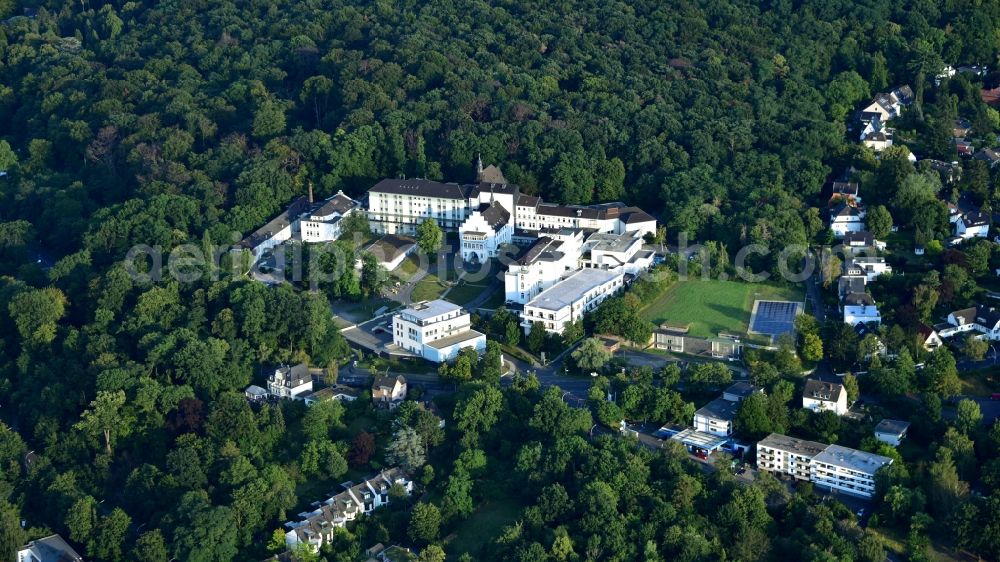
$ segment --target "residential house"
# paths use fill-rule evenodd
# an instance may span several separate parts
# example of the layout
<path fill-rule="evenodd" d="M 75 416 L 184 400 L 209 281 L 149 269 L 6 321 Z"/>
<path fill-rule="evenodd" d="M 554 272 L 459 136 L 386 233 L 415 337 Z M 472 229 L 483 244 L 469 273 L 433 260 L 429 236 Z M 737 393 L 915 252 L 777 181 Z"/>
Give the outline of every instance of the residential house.
<path fill-rule="evenodd" d="M 335 241 L 341 236 L 343 219 L 360 208 L 361 204 L 345 195 L 341 190 L 338 193 L 316 206 L 301 216 L 300 223 L 301 241 L 306 242 L 318 243 Z M 312 200 L 312 193 L 310 188 L 310 203 Z"/>
<path fill-rule="evenodd" d="M 990 229 L 990 219 L 989 215 L 981 211 L 970 211 L 960 215 L 955 224 L 955 234 L 964 240 L 968 240 L 977 237 L 987 237 Z"/>
<path fill-rule="evenodd" d="M 57 533 L 43 538 L 32 541 L 18 549 L 16 555 L 15 562 L 83 562 L 83 558 Z"/>
<path fill-rule="evenodd" d="M 994 168 L 1000 161 L 1000 152 L 990 148 L 985 148 L 978 151 L 973 155 L 973 159 L 984 161 L 990 168 Z"/>
<path fill-rule="evenodd" d="M 972 128 L 971 124 L 968 120 L 959 118 L 955 121 L 952 130 L 952 134 L 954 138 L 964 138 L 970 134 Z"/>
<path fill-rule="evenodd" d="M 972 307 L 955 311 L 949 314 L 947 320 L 948 328 L 943 327 L 937 332 L 941 338 L 950 337 L 960 333 L 974 331 L 983 335 L 980 337 L 993 341 L 1000 340 L 1000 312 L 994 307 L 980 306 Z"/>
<path fill-rule="evenodd" d="M 845 233 L 843 239 L 843 243 L 847 250 L 853 253 L 861 253 L 885 250 L 886 245 L 885 243 L 874 239 L 873 235 L 869 232 L 865 230 L 853 231 Z"/>
<path fill-rule="evenodd" d="M 561 334 L 568 323 L 574 322 L 593 310 L 608 297 L 618 293 L 624 288 L 624 273 L 600 269 L 582 269 L 538 294 L 524 306 L 521 325 L 525 334 L 529 334 L 534 322 L 540 322 L 547 332 Z"/>
<path fill-rule="evenodd" d="M 863 274 L 857 275 L 849 275 L 845 274 L 840 276 L 838 280 L 838 296 L 841 301 L 847 297 L 847 295 L 855 293 L 864 293 L 867 281 L 867 277 Z"/>
<path fill-rule="evenodd" d="M 398 468 L 390 468 L 357 484 L 346 482 L 344 491 L 314 505 L 319 505 L 315 510 L 298 514 L 301 520 L 286 522 L 284 526 L 289 529 L 285 534 L 285 545 L 291 550 L 301 544 L 306 544 L 316 553 L 334 537 L 336 529 L 345 527 L 348 522 L 391 503 L 390 491 L 395 485 L 407 495 L 413 492 L 413 484 L 405 472 Z"/>
<path fill-rule="evenodd" d="M 862 201 L 859 192 L 859 183 L 850 181 L 834 181 L 832 185 L 832 194 L 830 200 L 831 203 L 842 202 L 853 203 L 855 207 L 861 205 Z"/>
<path fill-rule="evenodd" d="M 925 350 L 931 351 L 939 347 L 943 344 L 943 341 L 935 329 L 921 322 L 916 329 L 920 339 L 920 343 Z"/>
<path fill-rule="evenodd" d="M 850 259 L 845 262 L 844 271 L 845 275 L 863 275 L 867 277 L 867 282 L 871 282 L 883 275 L 891 275 L 893 270 L 884 257 L 870 256 L 857 256 Z"/>
<path fill-rule="evenodd" d="M 747 382 L 740 381 L 732 384 L 723 392 L 722 397 L 723 399 L 734 402 L 740 402 L 744 399 L 755 393 L 762 393 L 763 389 Z"/>
<path fill-rule="evenodd" d="M 301 363 L 293 366 L 280 366 L 271 374 L 268 380 L 268 391 L 271 395 L 282 398 L 302 399 L 304 395 L 312 391 L 313 385 L 312 377 L 306 364 Z"/>
<path fill-rule="evenodd" d="M 880 152 L 894 145 L 893 143 L 894 130 L 889 128 L 884 128 L 870 133 L 865 136 L 863 140 L 864 146 L 870 148 L 876 152 Z"/>
<path fill-rule="evenodd" d="M 960 180 L 962 168 L 957 161 L 948 162 L 931 159 L 925 159 L 920 162 L 927 162 L 930 169 L 936 171 L 939 175 L 943 184 L 948 185 L 952 184 Z"/>
<path fill-rule="evenodd" d="M 817 412 L 826 411 L 832 411 L 839 416 L 844 415 L 848 410 L 847 392 L 842 384 L 807 378 L 802 398 L 803 408 Z"/>
<path fill-rule="evenodd" d="M 889 357 L 888 349 L 882 340 L 874 326 L 863 323 L 857 323 L 854 328 L 860 342 L 870 335 L 874 344 L 874 348 L 871 352 L 866 350 L 865 356 L 861 359 L 865 361 L 870 361 L 874 355 L 881 357 Z"/>
<path fill-rule="evenodd" d="M 893 446 L 899 446 L 902 441 L 906 436 L 910 423 L 905 421 L 887 419 L 883 419 L 878 423 L 874 429 L 874 435 L 878 440 Z"/>
<path fill-rule="evenodd" d="M 840 200 L 832 205 L 829 211 L 829 218 L 830 228 L 834 233 L 836 237 L 841 238 L 848 232 L 855 232 L 865 230 L 864 220 L 865 216 L 865 211 L 848 203 Z"/>
<path fill-rule="evenodd" d="M 960 156 L 971 157 L 975 152 L 972 142 L 966 139 L 955 139 L 955 147 L 957 152 Z"/>
<path fill-rule="evenodd" d="M 330 386 L 305 395 L 303 399 L 307 406 L 311 406 L 317 403 L 330 401 L 349 402 L 355 401 L 360 395 L 360 391 L 350 387 L 338 384 Z"/>
<path fill-rule="evenodd" d="M 773 433 L 757 443 L 757 465 L 759 469 L 811 482 L 818 487 L 867 499 L 873 497 L 875 490 L 875 475 L 879 469 L 892 463 L 891 458 L 836 445 L 828 445 Z"/>
<path fill-rule="evenodd" d="M 870 324 L 881 324 L 881 316 L 876 304 L 868 293 L 851 293 L 844 298 L 842 306 L 843 310 L 843 322 L 853 326 L 859 323 Z"/>
<path fill-rule="evenodd" d="M 373 402 L 379 406 L 385 406 L 392 410 L 400 403 L 406 399 L 407 393 L 407 381 L 404 376 L 400 375 L 395 377 L 389 376 L 376 376 L 373 382 L 371 390 Z"/>

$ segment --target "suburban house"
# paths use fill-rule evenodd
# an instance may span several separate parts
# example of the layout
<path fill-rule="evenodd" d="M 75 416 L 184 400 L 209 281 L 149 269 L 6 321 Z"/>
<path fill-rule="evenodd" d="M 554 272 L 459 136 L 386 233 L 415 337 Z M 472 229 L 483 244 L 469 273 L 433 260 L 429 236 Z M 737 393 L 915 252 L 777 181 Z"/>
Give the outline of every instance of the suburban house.
<path fill-rule="evenodd" d="M 893 144 L 894 129 L 882 127 L 880 130 L 874 131 L 866 135 L 863 139 L 864 146 L 870 148 L 876 152 L 880 152 L 894 145 Z"/>
<path fill-rule="evenodd" d="M 733 425 L 739 406 L 743 399 L 755 392 L 759 393 L 760 389 L 748 383 L 738 382 L 726 389 L 720 397 L 708 403 L 696 411 L 693 420 L 693 426 L 695 431 L 722 437 L 728 437 L 732 435 L 734 429 Z"/>
<path fill-rule="evenodd" d="M 927 162 L 930 169 L 936 171 L 939 175 L 943 184 L 947 185 L 952 184 L 961 179 L 961 167 L 957 161 L 949 162 L 931 159 L 927 159 L 920 162 Z"/>
<path fill-rule="evenodd" d="M 942 326 L 937 330 L 940 338 L 947 338 L 960 333 L 974 331 L 980 333 L 983 338 L 994 341 L 1000 340 L 1000 311 L 993 307 L 980 306 L 972 307 L 951 312 L 947 318 L 947 327 Z"/>
<path fill-rule="evenodd" d="M 955 139 L 955 146 L 956 150 L 959 155 L 968 157 L 973 155 L 975 151 L 974 146 L 970 140 L 964 139 Z"/>
<path fill-rule="evenodd" d="M 853 326 L 859 323 L 870 324 L 881 324 L 881 318 L 879 310 L 871 297 L 868 293 L 851 293 L 844 298 L 842 303 L 844 323 L 849 324 Z"/>
<path fill-rule="evenodd" d="M 880 251 L 886 248 L 885 242 L 875 240 L 873 235 L 869 232 L 865 230 L 846 232 L 843 238 L 843 243 L 847 250 L 853 253 Z"/>
<path fill-rule="evenodd" d="M 920 323 L 917 328 L 917 332 L 920 338 L 920 343 L 925 350 L 931 351 L 941 346 L 944 343 L 942 339 L 935 329 L 923 323 Z"/>
<path fill-rule="evenodd" d="M 858 293 L 864 293 L 867 281 L 867 276 L 863 275 L 849 275 L 845 274 L 838 277 L 838 296 L 842 302 L 849 294 Z"/>
<path fill-rule="evenodd" d="M 1000 152 L 990 148 L 983 148 L 973 154 L 973 160 L 979 160 L 985 162 L 990 168 L 994 168 L 1000 161 Z"/>
<path fill-rule="evenodd" d="M 830 209 L 829 214 L 829 220 L 830 228 L 838 238 L 843 238 L 847 232 L 857 232 L 865 229 L 864 219 L 865 215 L 865 211 L 846 202 L 841 201 L 833 204 Z"/>
<path fill-rule="evenodd" d="M 873 337 L 875 346 L 874 353 L 867 351 L 863 359 L 867 361 L 871 360 L 872 356 L 876 355 L 880 357 L 888 357 L 888 349 L 875 329 L 867 324 L 859 323 L 854 326 L 859 342 L 869 335 Z"/>
<path fill-rule="evenodd" d="M 279 366 L 268 378 L 268 391 L 271 395 L 281 398 L 303 399 L 304 395 L 312 392 L 313 382 L 308 367 L 304 362 L 293 366 Z"/>
<path fill-rule="evenodd" d="M 53 535 L 32 541 L 17 550 L 15 562 L 83 562 L 83 558 L 58 534 Z"/>
<path fill-rule="evenodd" d="M 302 398 L 307 406 L 311 406 L 317 403 L 330 401 L 351 402 L 355 401 L 359 397 L 360 392 L 353 388 L 337 384 L 333 385 L 308 394 Z"/>
<path fill-rule="evenodd" d="M 458 305 L 440 300 L 418 302 L 393 315 L 393 344 L 435 363 L 445 362 L 456 357 L 462 348 L 470 347 L 479 352 L 485 351 L 486 341 L 485 335 L 471 328 L 471 316 Z"/>
<path fill-rule="evenodd" d="M 881 468 L 893 462 L 891 458 L 836 445 L 828 445 L 773 433 L 757 443 L 757 465 L 759 469 L 811 482 L 822 488 L 867 499 L 873 497 L 875 490 L 875 474 Z"/>
<path fill-rule="evenodd" d="M 832 194 L 830 200 L 832 202 L 842 201 L 854 203 L 856 205 L 860 205 L 862 202 L 859 192 L 859 185 L 857 182 L 845 181 L 834 181 L 832 185 Z"/>
<path fill-rule="evenodd" d="M 802 400 L 804 408 L 817 412 L 826 411 L 832 411 L 839 416 L 848 412 L 847 393 L 842 384 L 811 379 L 806 379 Z"/>
<path fill-rule="evenodd" d="M 506 302 L 524 304 L 536 297 L 540 292 L 550 287 L 579 269 L 579 259 L 584 238 L 582 230 L 568 228 L 546 234 L 538 238 L 518 257 L 510 263 L 504 277 L 505 297 Z"/>
<path fill-rule="evenodd" d="M 344 484 L 346 490 L 314 505 L 319 505 L 315 510 L 298 514 L 301 520 L 283 524 L 288 530 L 285 534 L 285 545 L 291 550 L 301 543 L 307 544 L 314 552 L 318 551 L 333 538 L 336 529 L 345 527 L 348 522 L 356 519 L 390 503 L 390 491 L 395 485 L 407 495 L 413 492 L 413 483 L 400 468 L 391 468 L 369 478 L 358 484 L 351 482 Z"/>
<path fill-rule="evenodd" d="M 567 324 L 576 321 L 595 308 L 607 298 L 624 289 L 624 273 L 600 269 L 582 269 L 544 290 L 525 304 L 521 317 L 521 324 L 525 334 L 529 334 L 534 322 L 540 322 L 547 332 L 561 334 Z"/>
<path fill-rule="evenodd" d="M 878 423 L 874 429 L 874 435 L 878 440 L 893 446 L 899 446 L 902 441 L 906 436 L 910 423 L 905 421 L 887 419 L 883 419 Z"/>
<path fill-rule="evenodd" d="M 376 376 L 373 382 L 371 390 L 373 403 L 379 406 L 384 406 L 393 409 L 400 403 L 406 399 L 407 393 L 407 382 L 405 377 L 401 375 L 395 377 L 387 376 Z"/>
<path fill-rule="evenodd" d="M 971 123 L 968 120 L 959 118 L 955 121 L 952 130 L 952 136 L 955 138 L 963 138 L 969 135 L 972 129 Z"/>
<path fill-rule="evenodd" d="M 955 223 L 955 235 L 965 240 L 977 237 L 987 237 L 990 229 L 990 219 L 989 215 L 981 211 L 970 211 L 959 216 Z"/>
<path fill-rule="evenodd" d="M 867 278 L 867 282 L 872 282 L 880 276 L 886 274 L 892 274 L 892 267 L 887 262 L 884 257 L 870 256 L 857 256 L 850 259 L 845 262 L 844 271 L 845 275 L 863 275 Z"/>
<path fill-rule="evenodd" d="M 399 267 L 405 259 L 416 251 L 418 247 L 415 240 L 411 237 L 394 234 L 386 234 L 366 247 L 364 251 L 373 255 L 381 266 L 388 271 L 392 271 Z M 361 260 L 357 259 L 356 268 L 361 268 Z"/>
<path fill-rule="evenodd" d="M 461 242 L 461 254 L 464 261 L 476 264 L 484 263 L 489 259 L 497 257 L 500 246 L 511 243 L 513 228 L 511 213 L 495 200 L 481 205 L 477 210 L 473 211 L 459 229 Z"/>

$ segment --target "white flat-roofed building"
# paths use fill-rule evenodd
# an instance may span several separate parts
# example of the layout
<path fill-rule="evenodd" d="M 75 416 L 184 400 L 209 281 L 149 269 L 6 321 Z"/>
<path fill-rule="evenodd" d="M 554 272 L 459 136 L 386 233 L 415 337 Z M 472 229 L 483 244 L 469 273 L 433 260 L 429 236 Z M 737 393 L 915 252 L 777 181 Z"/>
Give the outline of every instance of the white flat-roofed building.
<path fill-rule="evenodd" d="M 888 419 L 883 419 L 874 429 L 874 435 L 878 440 L 893 446 L 899 446 L 907 434 L 910 423 L 905 421 Z"/>
<path fill-rule="evenodd" d="M 624 285 L 624 273 L 597 269 L 583 269 L 543 291 L 525 305 L 522 315 L 522 326 L 526 334 L 530 332 L 533 322 L 541 322 L 548 332 L 562 334 L 566 324 L 575 321 L 594 309 L 605 299 L 621 290 Z"/>
<path fill-rule="evenodd" d="M 486 339 L 485 335 L 471 329 L 471 316 L 459 306 L 443 300 L 436 300 L 417 303 L 395 314 L 393 318 L 393 343 L 406 350 L 419 355 L 430 361 L 439 363 L 454 358 L 462 348 L 471 347 L 480 352 L 485 350 Z"/>
<path fill-rule="evenodd" d="M 418 225 L 431 217 L 444 231 L 456 231 L 470 213 L 466 188 L 456 183 L 445 183 L 421 179 L 384 179 L 371 188 L 368 193 L 368 216 L 371 229 L 374 233 L 385 234 L 415 234 Z"/>
<path fill-rule="evenodd" d="M 810 466 L 813 458 L 826 448 L 826 444 L 795 438 L 779 434 L 773 433 L 757 443 L 757 463 L 758 469 L 794 477 L 795 479 L 807 481 L 811 479 Z"/>
<path fill-rule="evenodd" d="M 83 558 L 58 534 L 53 535 L 32 541 L 17 550 L 15 562 L 83 562 Z"/>
<path fill-rule="evenodd" d="M 653 251 L 642 250 L 643 240 L 638 232 L 627 232 L 619 234 L 597 232 L 588 237 L 584 245 L 581 260 L 582 267 L 604 269 L 637 275 L 651 267 L 653 258 Z"/>
<path fill-rule="evenodd" d="M 733 401 L 720 397 L 706 404 L 695 412 L 693 423 L 694 430 L 722 437 L 730 437 L 733 432 L 733 423 L 740 405 L 740 401 Z"/>
<path fill-rule="evenodd" d="M 556 235 L 545 235 L 537 239 L 521 256 L 510 263 L 504 277 L 506 302 L 525 304 L 547 289 L 577 270 L 582 240 L 582 231 L 576 230 L 574 235 L 568 235 L 562 240 L 556 239 Z"/>
<path fill-rule="evenodd" d="M 829 445 L 812 459 L 811 468 L 811 480 L 815 486 L 870 499 L 875 493 L 875 474 L 881 468 L 892 463 L 891 458 L 837 445 Z"/>
<path fill-rule="evenodd" d="M 871 325 L 872 324 L 877 325 L 881 323 L 881 315 L 874 301 L 868 293 L 851 293 L 846 296 L 843 301 L 843 317 L 844 323 L 854 326 L 861 324 Z"/>

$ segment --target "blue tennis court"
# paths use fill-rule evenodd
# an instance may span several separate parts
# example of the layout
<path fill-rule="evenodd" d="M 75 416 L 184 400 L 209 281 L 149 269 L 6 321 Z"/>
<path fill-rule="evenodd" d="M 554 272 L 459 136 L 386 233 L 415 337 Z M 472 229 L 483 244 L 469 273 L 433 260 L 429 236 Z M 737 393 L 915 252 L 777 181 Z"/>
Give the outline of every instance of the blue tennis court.
<path fill-rule="evenodd" d="M 802 303 L 786 301 L 767 301 L 757 300 L 752 313 L 750 332 L 769 335 L 773 338 L 793 331 L 795 317 L 799 312 Z"/>

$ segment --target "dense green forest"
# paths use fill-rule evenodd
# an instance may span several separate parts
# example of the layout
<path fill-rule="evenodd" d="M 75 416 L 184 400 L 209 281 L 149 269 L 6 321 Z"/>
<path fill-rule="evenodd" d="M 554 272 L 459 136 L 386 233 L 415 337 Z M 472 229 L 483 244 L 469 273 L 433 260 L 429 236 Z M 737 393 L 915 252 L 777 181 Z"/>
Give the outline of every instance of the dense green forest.
<path fill-rule="evenodd" d="M 817 234 L 815 206 L 824 182 L 850 162 L 866 162 L 887 193 L 914 170 L 874 163 L 847 132 L 849 115 L 872 94 L 904 82 L 914 85 L 918 108 L 938 102 L 930 85 L 941 63 L 995 63 L 1000 41 L 1000 3 L 971 1 L 574 1 L 542 3 L 466 0 L 353 2 L 342 0 L 56 2 L 0 0 L 0 226 L 0 557 L 9 560 L 15 547 L 52 530 L 72 541 L 88 560 L 145 562 L 255 560 L 265 557 L 274 530 L 345 477 L 359 478 L 386 464 L 393 421 L 362 406 L 305 409 L 298 403 L 252 410 L 239 392 L 271 364 L 304 360 L 317 367 L 342 362 L 350 352 L 330 318 L 327 296 L 201 272 L 193 282 L 133 280 L 121 263 L 130 247 L 230 244 L 268 220 L 312 183 L 320 197 L 342 190 L 357 197 L 380 178 L 404 175 L 465 182 L 477 153 L 530 193 L 567 204 L 619 200 L 640 204 L 675 232 L 722 243 L 805 243 Z M 674 451 L 651 454 L 610 438 L 588 441 L 591 417 L 526 379 L 502 392 L 492 376 L 462 385 L 446 413 L 448 440 L 409 417 L 431 451 L 418 479 L 435 509 L 401 505 L 356 526 L 326 559 L 351 561 L 374 541 L 432 544 L 482 504 L 515 497 L 519 520 L 475 556 L 481 560 L 882 560 L 882 545 L 850 523 L 853 515 L 804 493 L 787 498 L 779 485 L 736 486 L 723 470 L 705 476 Z M 953 487 L 930 485 L 931 507 L 916 475 L 897 475 L 883 517 L 905 535 L 911 558 L 919 560 L 929 535 L 996 558 L 1000 552 L 997 494 L 969 501 L 949 454 L 961 450 L 961 476 L 976 481 L 975 454 L 993 464 L 983 480 L 995 491 L 1000 433 L 952 436 L 949 450 L 939 402 L 920 441 L 940 452 L 932 466 Z M 687 415 L 691 406 L 672 394 L 648 392 L 649 408 L 665 421 Z M 965 77 L 951 86 L 964 111 L 992 119 Z M 439 508 L 439 527 L 419 523 Z M 980 200 L 996 192 L 987 176 Z M 887 379 L 910 367 L 884 368 Z"/>

